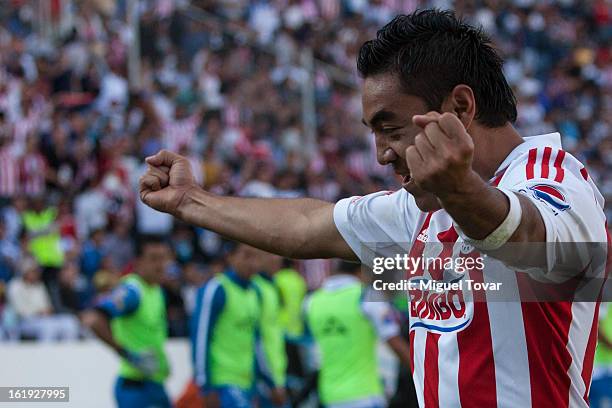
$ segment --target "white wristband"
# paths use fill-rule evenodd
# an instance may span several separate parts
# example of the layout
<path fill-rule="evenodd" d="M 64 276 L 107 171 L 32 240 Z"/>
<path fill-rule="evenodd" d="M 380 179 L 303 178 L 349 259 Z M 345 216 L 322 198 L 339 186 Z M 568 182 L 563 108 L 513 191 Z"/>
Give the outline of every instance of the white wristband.
<path fill-rule="evenodd" d="M 478 249 L 485 251 L 489 251 L 498 249 L 506 243 L 514 233 L 520 224 L 522 217 L 522 210 L 520 202 L 515 192 L 498 187 L 497 189 L 507 196 L 510 204 L 508 214 L 502 223 L 491 233 L 485 238 L 481 240 L 476 240 L 469 237 L 464 234 L 455 222 L 454 226 L 457 231 L 464 239 L 466 243 L 473 246 Z"/>

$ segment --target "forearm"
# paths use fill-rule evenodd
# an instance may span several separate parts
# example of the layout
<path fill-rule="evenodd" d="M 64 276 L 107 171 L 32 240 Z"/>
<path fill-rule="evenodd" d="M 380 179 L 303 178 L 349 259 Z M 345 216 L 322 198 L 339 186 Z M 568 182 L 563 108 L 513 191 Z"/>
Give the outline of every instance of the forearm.
<path fill-rule="evenodd" d="M 485 238 L 499 227 L 507 216 L 510 208 L 509 200 L 504 193 L 486 183 L 475 174 L 465 183 L 466 189 L 439 197 L 440 203 L 467 236 L 473 239 L 480 240 Z M 527 198 L 517 195 L 521 205 L 522 215 L 520 225 L 507 242 L 546 242 L 546 233 L 544 223 L 537 209 Z"/>
<path fill-rule="evenodd" d="M 97 310 L 90 310 L 83 313 L 81 317 L 83 324 L 87 327 L 101 340 L 119 354 L 122 355 L 124 351 L 120 345 L 115 341 L 113 337 L 109 319 L 101 312 Z"/>
<path fill-rule="evenodd" d="M 337 249 L 338 234 L 333 223 L 333 204 L 315 199 L 269 199 L 230 197 L 219 196 L 195 188 L 188 191 L 175 215 L 183 221 L 214 231 L 231 239 L 243 242 L 266 251 L 293 258 L 326 257 L 343 256 Z"/>
<path fill-rule="evenodd" d="M 402 364 L 409 368 L 410 364 L 410 347 L 408 343 L 399 335 L 397 335 L 387 340 L 387 343 L 393 351 L 398 358 Z"/>

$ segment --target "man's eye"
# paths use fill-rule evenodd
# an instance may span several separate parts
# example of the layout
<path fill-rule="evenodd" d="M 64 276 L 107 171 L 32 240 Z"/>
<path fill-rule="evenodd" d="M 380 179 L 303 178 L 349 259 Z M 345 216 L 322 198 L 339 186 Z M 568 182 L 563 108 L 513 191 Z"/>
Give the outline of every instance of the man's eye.
<path fill-rule="evenodd" d="M 388 128 L 383 128 L 382 131 L 383 133 L 388 135 L 389 134 L 396 131 L 401 128 L 395 127 L 386 127 Z"/>

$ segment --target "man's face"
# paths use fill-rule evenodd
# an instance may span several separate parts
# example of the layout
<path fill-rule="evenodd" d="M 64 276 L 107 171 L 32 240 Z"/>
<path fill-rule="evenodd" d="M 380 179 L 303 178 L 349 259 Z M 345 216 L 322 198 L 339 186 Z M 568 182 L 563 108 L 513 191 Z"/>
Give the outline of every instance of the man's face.
<path fill-rule="evenodd" d="M 141 275 L 145 276 L 148 280 L 159 283 L 166 271 L 167 266 L 171 259 L 171 252 L 167 244 L 163 243 L 146 243 L 139 261 L 139 271 Z"/>
<path fill-rule="evenodd" d="M 261 260 L 261 256 L 262 254 L 260 250 L 245 244 L 239 244 L 229 258 L 229 262 L 231 266 L 235 271 L 237 275 L 244 279 L 249 279 L 260 270 Z"/>
<path fill-rule="evenodd" d="M 412 123 L 412 117 L 417 114 L 424 114 L 428 112 L 425 102 L 420 98 L 403 92 L 398 76 L 392 73 L 386 73 L 365 78 L 362 95 L 363 123 L 372 130 L 376 144 L 377 161 L 382 165 L 392 165 L 395 173 L 401 176 L 403 180 L 402 184 L 404 189 L 414 196 L 417 206 L 424 211 L 432 211 L 441 208 L 435 196 L 419 188 L 410 177 L 410 172 L 405 159 L 405 150 L 414 143 L 415 138 L 421 129 Z"/>

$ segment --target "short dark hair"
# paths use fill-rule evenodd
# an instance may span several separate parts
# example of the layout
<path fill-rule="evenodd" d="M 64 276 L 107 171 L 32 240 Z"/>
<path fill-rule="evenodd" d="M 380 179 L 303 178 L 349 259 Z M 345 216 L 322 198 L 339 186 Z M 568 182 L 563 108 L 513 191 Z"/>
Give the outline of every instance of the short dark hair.
<path fill-rule="evenodd" d="M 164 236 L 155 234 L 145 234 L 140 236 L 137 242 L 136 249 L 136 255 L 140 257 L 144 252 L 146 247 L 150 245 L 155 245 L 168 244 L 168 243 Z"/>
<path fill-rule="evenodd" d="M 442 103 L 456 85 L 465 84 L 473 90 L 477 107 L 476 120 L 489 127 L 498 127 L 510 122 L 515 122 L 517 114 L 515 97 L 503 74 L 503 60 L 492 47 L 491 41 L 481 28 L 475 28 L 457 18 L 452 11 L 443 11 L 435 9 L 420 10 L 408 15 L 399 15 L 377 32 L 376 38 L 365 42 L 360 49 L 357 62 L 359 73 L 365 78 L 375 75 L 390 72 L 398 73 L 405 92 L 424 99 L 430 110 L 440 109 Z"/>

